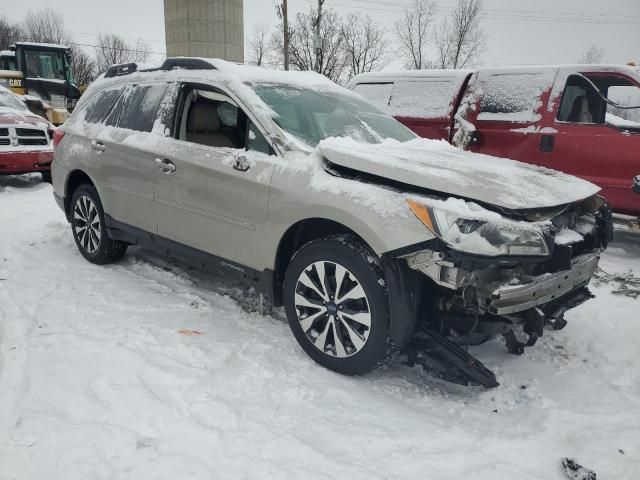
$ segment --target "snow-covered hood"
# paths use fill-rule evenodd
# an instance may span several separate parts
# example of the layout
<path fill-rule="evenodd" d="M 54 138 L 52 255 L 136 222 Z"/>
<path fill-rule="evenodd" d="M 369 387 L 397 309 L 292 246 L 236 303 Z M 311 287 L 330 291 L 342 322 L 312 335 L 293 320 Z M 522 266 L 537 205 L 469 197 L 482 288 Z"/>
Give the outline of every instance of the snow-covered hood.
<path fill-rule="evenodd" d="M 404 143 L 388 140 L 380 144 L 361 143 L 349 138 L 328 138 L 318 145 L 318 152 L 333 164 L 411 185 L 512 210 L 535 209 L 559 206 L 582 200 L 598 192 L 601 188 L 589 182 L 557 171 L 502 158 L 462 151 L 444 141 L 417 139 Z"/>
<path fill-rule="evenodd" d="M 34 114 L 28 111 L 22 111 L 15 109 L 4 107 L 0 107 L 0 125 L 32 125 L 44 128 L 50 126 L 49 122 L 41 117 Z"/>

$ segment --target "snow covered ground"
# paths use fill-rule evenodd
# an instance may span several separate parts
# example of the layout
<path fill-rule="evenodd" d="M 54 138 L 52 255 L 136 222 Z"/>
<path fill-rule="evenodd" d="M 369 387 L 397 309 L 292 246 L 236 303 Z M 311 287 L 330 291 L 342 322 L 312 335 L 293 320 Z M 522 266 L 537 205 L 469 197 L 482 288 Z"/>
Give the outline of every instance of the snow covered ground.
<path fill-rule="evenodd" d="M 76 250 L 68 225 L 52 199 L 51 186 L 39 183 L 39 176 L 0 177 L 0 479 L 40 479 L 304 479 L 563 479 L 559 458 L 570 455 L 605 479 L 639 479 L 640 472 L 640 298 L 611 293 L 621 285 L 603 274 L 603 281 L 592 288 L 598 297 L 568 314 L 569 325 L 561 332 L 549 332 L 521 357 L 508 355 L 498 339 L 473 350 L 496 373 L 502 386 L 491 390 L 459 387 L 434 380 L 419 369 L 396 364 L 363 378 L 345 378 L 317 366 L 298 348 L 280 310 L 263 317 L 255 313 L 256 295 L 218 277 L 167 262 L 135 248 L 117 265 L 99 267 L 87 263 Z M 611 247 L 600 264 L 608 274 L 640 273 L 640 246 Z"/>

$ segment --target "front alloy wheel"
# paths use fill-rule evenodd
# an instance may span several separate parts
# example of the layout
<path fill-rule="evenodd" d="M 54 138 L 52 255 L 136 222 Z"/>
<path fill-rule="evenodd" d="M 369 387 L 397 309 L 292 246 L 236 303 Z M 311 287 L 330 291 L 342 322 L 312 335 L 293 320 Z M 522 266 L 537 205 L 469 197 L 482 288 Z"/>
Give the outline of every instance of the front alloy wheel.
<path fill-rule="evenodd" d="M 343 358 L 353 355 L 360 351 L 367 342 L 371 328 L 371 314 L 366 294 L 357 278 L 347 269 L 338 263 L 327 261 L 317 261 L 308 266 L 299 276 L 296 287 L 295 302 L 297 317 L 302 330 L 315 347 L 323 353 Z"/>
<path fill-rule="evenodd" d="M 309 242 L 297 251 L 287 267 L 283 289 L 283 297 L 289 325 L 297 341 L 309 356 L 322 366 L 346 375 L 361 375 L 377 368 L 390 358 L 392 347 L 389 334 L 388 294 L 381 269 L 373 252 L 357 238 L 347 235 L 336 235 Z"/>

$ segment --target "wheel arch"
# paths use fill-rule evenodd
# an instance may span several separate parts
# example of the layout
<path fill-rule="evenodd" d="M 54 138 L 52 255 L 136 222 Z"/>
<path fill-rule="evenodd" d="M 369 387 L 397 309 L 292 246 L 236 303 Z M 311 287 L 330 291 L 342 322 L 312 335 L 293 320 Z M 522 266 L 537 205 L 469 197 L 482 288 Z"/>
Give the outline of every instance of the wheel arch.
<path fill-rule="evenodd" d="M 64 210 L 67 217 L 69 220 L 70 212 L 70 205 L 73 194 L 78 187 L 83 184 L 89 184 L 95 188 L 96 186 L 92 178 L 84 171 L 80 169 L 73 169 L 66 177 L 64 189 Z"/>
<path fill-rule="evenodd" d="M 312 241 L 331 235 L 337 235 L 341 234 L 354 236 L 373 252 L 375 251 L 364 238 L 358 233 L 352 229 L 337 221 L 325 218 L 316 217 L 300 220 L 289 227 L 281 237 L 277 247 L 274 261 L 273 280 L 273 290 L 272 299 L 275 305 L 281 306 L 283 303 L 283 287 L 284 275 L 289 263 L 297 251 L 304 245 Z"/>

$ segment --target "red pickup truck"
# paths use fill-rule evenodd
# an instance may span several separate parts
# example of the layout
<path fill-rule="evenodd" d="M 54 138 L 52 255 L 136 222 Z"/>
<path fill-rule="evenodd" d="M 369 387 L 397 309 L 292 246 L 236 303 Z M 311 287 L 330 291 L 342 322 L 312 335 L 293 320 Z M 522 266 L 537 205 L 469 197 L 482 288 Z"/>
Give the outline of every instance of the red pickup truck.
<path fill-rule="evenodd" d="M 349 87 L 423 137 L 446 140 L 459 147 L 486 154 L 514 159 L 563 171 L 586 179 L 598 185 L 616 213 L 640 216 L 640 108 L 628 108 L 640 106 L 640 71 L 629 66 L 574 65 L 468 70 L 432 70 L 365 73 L 352 78 Z"/>
<path fill-rule="evenodd" d="M 33 172 L 40 172 L 44 181 L 51 182 L 50 170 L 53 159 L 53 146 L 52 141 L 55 127 L 45 119 L 30 112 L 26 106 L 18 96 L 0 86 L 0 175 L 14 175 Z"/>

